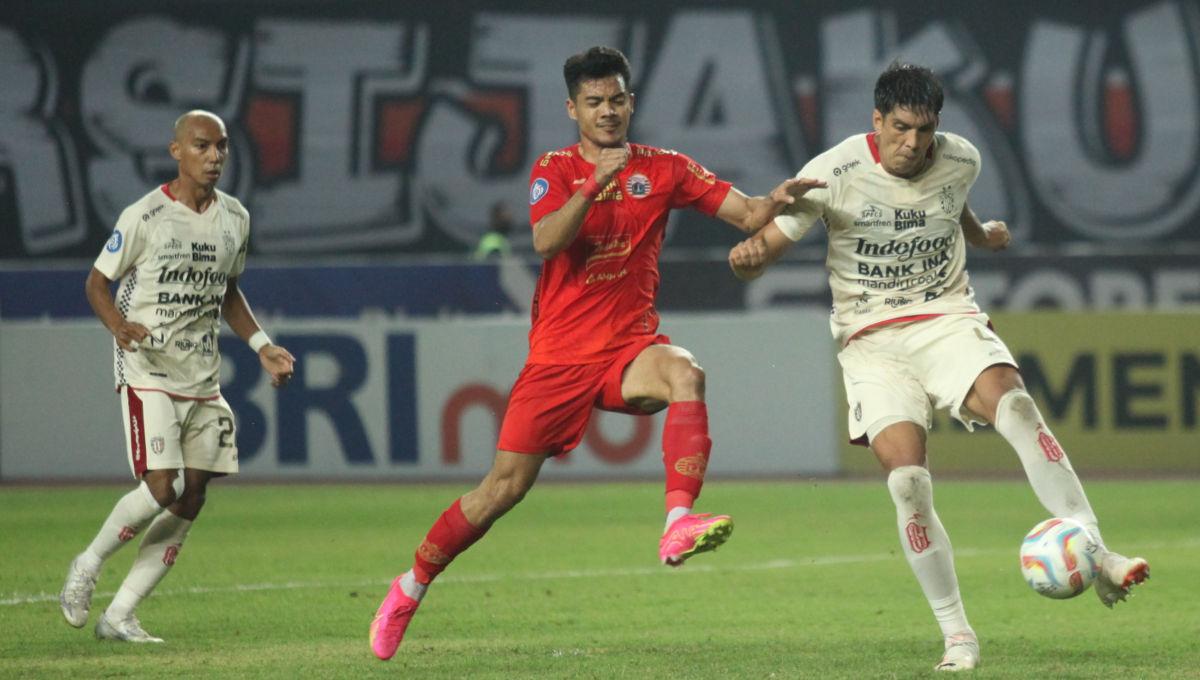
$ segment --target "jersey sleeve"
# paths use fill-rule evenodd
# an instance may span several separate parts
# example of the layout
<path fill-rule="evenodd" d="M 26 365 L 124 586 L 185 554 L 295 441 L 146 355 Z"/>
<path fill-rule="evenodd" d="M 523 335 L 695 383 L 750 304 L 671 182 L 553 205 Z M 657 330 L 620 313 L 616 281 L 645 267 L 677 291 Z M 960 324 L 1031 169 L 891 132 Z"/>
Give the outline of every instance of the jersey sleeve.
<path fill-rule="evenodd" d="M 231 272 L 231 276 L 237 277 L 244 273 L 249 242 L 250 230 L 250 222 L 248 214 L 243 217 L 242 240 L 233 264 Z"/>
<path fill-rule="evenodd" d="M 774 220 L 780 231 L 792 241 L 799 241 L 823 215 L 831 195 L 833 184 L 833 177 L 826 172 L 818 157 L 807 164 L 796 174 L 795 178 L 823 179 L 831 186 L 827 189 L 811 189 L 801 198 L 783 210 Z"/>
<path fill-rule="evenodd" d="M 731 189 L 731 183 L 721 180 L 713 173 L 686 155 L 677 153 L 672 156 L 674 171 L 674 183 L 671 204 L 672 208 L 692 207 L 701 212 L 710 216 L 715 214 Z"/>
<path fill-rule="evenodd" d="M 573 195 L 575 187 L 569 185 L 570 180 L 562 171 L 561 161 L 551 154 L 547 154 L 534 164 L 531 172 L 529 195 L 531 228 L 547 215 L 561 208 Z"/>
<path fill-rule="evenodd" d="M 145 231 L 143 227 L 144 221 L 140 219 L 139 211 L 131 207 L 122 212 L 112 233 L 93 266 L 110 280 L 118 280 L 135 265 L 145 246 Z"/>

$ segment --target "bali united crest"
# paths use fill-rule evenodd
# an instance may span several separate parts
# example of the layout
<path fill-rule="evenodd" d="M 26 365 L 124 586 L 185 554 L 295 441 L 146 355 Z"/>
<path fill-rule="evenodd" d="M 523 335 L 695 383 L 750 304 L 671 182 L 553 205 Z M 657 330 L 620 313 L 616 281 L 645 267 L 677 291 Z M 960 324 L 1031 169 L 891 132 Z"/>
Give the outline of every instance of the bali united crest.
<path fill-rule="evenodd" d="M 163 437 L 159 436 L 151 437 L 150 443 L 150 447 L 154 454 L 162 454 L 165 449 L 165 441 Z"/>

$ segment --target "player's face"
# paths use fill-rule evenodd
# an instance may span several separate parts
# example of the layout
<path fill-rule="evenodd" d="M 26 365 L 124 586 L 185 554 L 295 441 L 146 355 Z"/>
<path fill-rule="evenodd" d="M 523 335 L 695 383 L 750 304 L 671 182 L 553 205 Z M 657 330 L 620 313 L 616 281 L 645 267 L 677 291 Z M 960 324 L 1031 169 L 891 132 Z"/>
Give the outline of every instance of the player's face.
<path fill-rule="evenodd" d="M 600 79 L 582 81 L 575 98 L 567 101 L 568 115 L 578 123 L 582 142 L 589 143 L 601 148 L 619 147 L 626 142 L 630 120 L 634 107 L 634 95 L 627 91 L 627 85 L 621 76 L 612 76 Z"/>
<path fill-rule="evenodd" d="M 198 115 L 188 120 L 178 138 L 171 143 L 170 150 L 172 155 L 179 163 L 180 176 L 201 187 L 210 188 L 215 186 L 221 175 L 229 153 L 229 140 L 223 123 L 218 119 Z"/>
<path fill-rule="evenodd" d="M 873 116 L 874 128 L 876 132 L 881 164 L 888 173 L 901 177 L 912 177 L 924 169 L 927 154 L 932 143 L 939 121 L 938 115 L 927 112 L 918 113 L 904 107 L 896 107 L 885 116 L 875 109 Z"/>

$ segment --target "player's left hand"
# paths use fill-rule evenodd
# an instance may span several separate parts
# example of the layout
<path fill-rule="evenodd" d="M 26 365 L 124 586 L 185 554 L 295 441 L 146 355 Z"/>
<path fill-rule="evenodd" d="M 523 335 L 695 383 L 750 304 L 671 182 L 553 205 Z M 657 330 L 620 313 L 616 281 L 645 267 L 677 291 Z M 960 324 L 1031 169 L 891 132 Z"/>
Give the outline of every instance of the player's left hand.
<path fill-rule="evenodd" d="M 1011 242 L 1011 235 L 1004 221 L 989 221 L 981 224 L 985 237 L 984 241 L 981 245 L 993 251 L 1005 250 Z"/>
<path fill-rule="evenodd" d="M 784 181 L 770 192 L 770 199 L 781 206 L 793 204 L 798 199 L 805 195 L 809 190 L 819 188 L 827 188 L 827 184 L 824 180 L 809 178 L 793 178 Z"/>
<path fill-rule="evenodd" d="M 291 378 L 294 372 L 295 358 L 284 348 L 273 344 L 269 344 L 262 347 L 259 352 L 260 363 L 271 377 L 271 385 L 276 388 L 284 386 Z"/>

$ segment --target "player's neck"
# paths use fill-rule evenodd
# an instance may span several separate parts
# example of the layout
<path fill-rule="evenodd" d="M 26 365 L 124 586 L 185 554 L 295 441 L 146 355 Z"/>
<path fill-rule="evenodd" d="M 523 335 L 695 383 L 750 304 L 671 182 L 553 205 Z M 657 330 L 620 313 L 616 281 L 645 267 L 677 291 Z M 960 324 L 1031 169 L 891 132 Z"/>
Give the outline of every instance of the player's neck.
<path fill-rule="evenodd" d="M 581 158 L 585 161 L 594 165 L 598 159 L 600 153 L 604 147 L 598 145 L 590 140 L 581 137 L 578 147 Z M 615 148 L 629 144 L 628 139 L 623 139 L 620 144 L 612 148 Z"/>
<path fill-rule="evenodd" d="M 188 181 L 182 176 L 172 180 L 169 184 L 169 190 L 172 197 L 184 206 L 197 213 L 203 213 L 214 202 L 216 197 L 215 186 L 204 186 Z"/>

